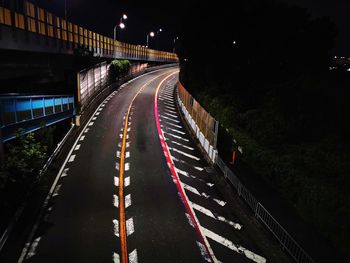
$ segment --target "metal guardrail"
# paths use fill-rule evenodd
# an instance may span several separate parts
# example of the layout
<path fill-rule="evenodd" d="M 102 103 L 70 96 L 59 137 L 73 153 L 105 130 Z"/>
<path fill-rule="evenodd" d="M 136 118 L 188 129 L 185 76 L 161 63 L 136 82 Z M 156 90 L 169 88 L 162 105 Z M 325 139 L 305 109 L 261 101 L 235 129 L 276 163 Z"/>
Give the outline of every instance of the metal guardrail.
<path fill-rule="evenodd" d="M 236 175 L 229 169 L 222 159 L 218 156 L 215 162 L 224 174 L 225 178 L 227 178 L 231 183 L 237 191 L 239 196 L 245 201 L 252 210 L 257 218 L 265 225 L 281 244 L 282 248 L 286 250 L 295 261 L 299 263 L 316 263 L 307 253 L 276 220 L 263 206 L 260 202 L 258 202 L 255 198 L 240 181 Z"/>
<path fill-rule="evenodd" d="M 223 173 L 225 178 L 229 180 L 229 181 L 237 191 L 238 194 L 246 203 L 252 210 L 256 218 L 260 220 L 270 231 L 274 235 L 281 245 L 283 250 L 285 249 L 294 260 L 299 263 L 316 263 L 308 254 L 291 236 L 277 221 L 263 206 L 250 192 L 241 182 L 238 177 L 234 174 L 220 157 L 219 155 L 216 155 L 215 162 L 220 169 Z M 187 118 L 187 115 L 191 115 L 187 111 L 182 100 L 187 100 L 189 105 L 193 106 L 193 99 L 191 95 L 187 92 L 186 96 L 177 96 L 178 101 L 189 125 L 193 128 L 190 122 L 192 121 L 194 125 L 198 125 L 197 119 L 191 118 Z M 182 85 L 178 85 L 178 93 L 180 89 L 182 93 L 186 92 Z M 196 103 L 196 107 L 201 107 L 197 102 Z M 216 122 L 215 118 L 213 122 Z"/>

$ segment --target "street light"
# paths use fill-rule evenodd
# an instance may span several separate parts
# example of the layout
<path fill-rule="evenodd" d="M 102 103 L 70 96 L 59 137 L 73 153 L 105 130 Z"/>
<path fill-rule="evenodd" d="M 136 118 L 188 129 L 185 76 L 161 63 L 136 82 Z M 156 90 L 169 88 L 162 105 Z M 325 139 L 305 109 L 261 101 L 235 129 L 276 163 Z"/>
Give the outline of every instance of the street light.
<path fill-rule="evenodd" d="M 173 53 L 175 53 L 175 48 L 176 40 L 180 39 L 177 37 L 176 36 L 173 40 Z"/>
<path fill-rule="evenodd" d="M 65 0 L 65 19 L 67 23 L 67 0 Z"/>
<path fill-rule="evenodd" d="M 146 44 L 146 48 L 148 48 L 149 38 L 149 36 L 152 37 L 156 36 L 155 35 L 155 34 L 153 31 L 148 34 L 147 35 Z"/>
<path fill-rule="evenodd" d="M 124 25 L 123 20 L 126 20 L 128 18 L 126 14 L 123 14 L 121 18 L 120 17 L 120 21 L 119 24 L 115 25 L 114 28 L 114 41 L 116 40 L 117 30 L 118 25 L 120 29 L 124 29 L 125 27 L 125 23 Z"/>
<path fill-rule="evenodd" d="M 157 49 L 159 49 L 159 37 L 158 39 L 159 32 L 160 34 L 163 30 L 161 28 L 157 30 L 156 34 L 157 40 L 156 38 L 157 44 Z"/>

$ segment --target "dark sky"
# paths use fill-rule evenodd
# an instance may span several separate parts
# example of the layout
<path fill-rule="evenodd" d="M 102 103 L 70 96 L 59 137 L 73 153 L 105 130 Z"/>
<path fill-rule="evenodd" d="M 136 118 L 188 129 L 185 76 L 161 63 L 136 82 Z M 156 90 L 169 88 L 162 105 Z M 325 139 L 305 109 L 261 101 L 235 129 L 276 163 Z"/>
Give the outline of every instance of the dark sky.
<path fill-rule="evenodd" d="M 155 38 L 151 40 L 150 47 L 155 49 L 158 45 L 161 49 L 172 50 L 172 43 L 174 38 L 179 30 L 179 25 L 184 11 L 191 0 L 163 1 L 159 2 L 147 0 L 142 1 L 138 0 L 67 0 L 68 6 L 68 17 L 76 23 L 84 25 L 88 28 L 108 36 L 113 37 L 113 27 L 119 20 L 123 12 L 127 13 L 129 18 L 126 22 L 127 27 L 118 38 L 122 40 L 136 44 L 145 44 L 147 32 L 156 31 L 161 27 L 164 31 L 158 36 L 158 44 Z M 350 0 L 277 0 L 307 8 L 313 17 L 328 16 L 336 23 L 338 30 L 338 36 L 336 40 L 336 47 L 333 54 L 339 55 L 350 56 Z M 36 0 L 37 3 L 63 16 L 64 12 L 64 0 Z M 220 1 L 213 1 L 213 4 L 220 4 Z"/>
<path fill-rule="evenodd" d="M 334 53 L 340 56 L 344 55 L 350 57 L 350 0 L 282 0 L 285 2 L 307 8 L 313 16 L 319 17 L 320 16 L 326 16 L 330 17 L 332 21 L 336 24 L 338 31 L 338 35 L 336 41 L 336 47 Z"/>

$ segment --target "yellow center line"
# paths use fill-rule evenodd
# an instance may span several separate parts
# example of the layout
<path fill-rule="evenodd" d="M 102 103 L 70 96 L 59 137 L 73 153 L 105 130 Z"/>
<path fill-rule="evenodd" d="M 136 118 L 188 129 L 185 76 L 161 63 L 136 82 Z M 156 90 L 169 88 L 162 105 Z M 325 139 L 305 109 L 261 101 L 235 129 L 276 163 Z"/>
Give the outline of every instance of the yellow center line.
<path fill-rule="evenodd" d="M 131 110 L 132 105 L 137 96 L 141 93 L 143 89 L 153 81 L 160 76 L 156 76 L 144 84 L 135 95 L 130 103 L 129 108 L 128 106 L 127 114 L 125 115 L 123 135 L 121 153 L 120 157 L 119 182 L 119 219 L 120 223 L 119 226 L 119 230 L 121 246 L 121 263 L 128 263 L 128 256 L 126 234 L 125 206 L 124 203 L 124 172 L 125 160 L 126 140 L 128 127 L 129 117 Z M 161 76 L 165 74 L 164 72 Z"/>

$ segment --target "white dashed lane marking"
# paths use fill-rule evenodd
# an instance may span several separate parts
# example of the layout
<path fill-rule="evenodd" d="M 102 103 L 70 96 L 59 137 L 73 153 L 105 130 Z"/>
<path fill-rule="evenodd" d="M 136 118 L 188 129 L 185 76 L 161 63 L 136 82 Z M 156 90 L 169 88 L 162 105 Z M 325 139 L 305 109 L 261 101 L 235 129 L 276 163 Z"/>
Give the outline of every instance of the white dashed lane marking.
<path fill-rule="evenodd" d="M 79 141 L 84 141 L 85 137 L 85 135 L 81 136 L 81 137 Z"/>

